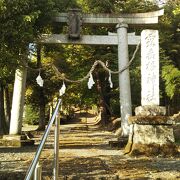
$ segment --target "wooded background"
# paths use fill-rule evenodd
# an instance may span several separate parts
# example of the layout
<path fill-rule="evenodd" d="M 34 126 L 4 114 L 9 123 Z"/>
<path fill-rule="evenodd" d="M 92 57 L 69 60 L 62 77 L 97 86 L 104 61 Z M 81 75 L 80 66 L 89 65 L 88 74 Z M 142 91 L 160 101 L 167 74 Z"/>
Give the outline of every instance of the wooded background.
<path fill-rule="evenodd" d="M 28 59 L 29 53 L 29 43 L 36 42 L 38 38 L 41 34 L 62 33 L 67 33 L 67 26 L 62 24 L 53 22 L 52 19 L 58 12 L 66 12 L 72 8 L 81 8 L 83 13 L 133 13 L 154 11 L 159 9 L 158 5 L 146 0 L 120 0 L 44 0 L 1 0 L 0 3 L 0 133 L 8 133 L 11 110 L 12 98 L 15 70 L 20 67 L 25 66 L 24 59 L 28 60 L 28 73 L 26 86 L 25 105 L 25 121 L 29 123 L 37 123 L 49 118 L 49 105 L 52 104 L 54 98 L 57 97 L 63 82 L 58 75 L 53 69 L 51 64 L 54 64 L 60 72 L 64 73 L 69 79 L 76 80 L 85 76 L 95 61 L 100 60 L 105 63 L 108 62 L 108 65 L 111 70 L 118 70 L 117 46 L 97 46 L 65 45 L 49 44 L 44 45 L 36 44 L 31 53 L 33 53 L 32 57 Z M 161 18 L 158 25 L 154 25 L 151 29 L 158 29 L 160 34 L 160 101 L 162 106 L 166 106 L 168 114 L 171 115 L 178 112 L 180 108 L 180 55 L 180 4 L 179 0 L 170 0 L 164 5 L 165 13 Z M 118 75 L 112 75 L 112 80 L 114 85 L 112 89 L 109 86 L 108 80 L 109 74 L 102 69 L 99 65 L 93 73 L 93 77 L 96 83 L 90 91 L 87 87 L 87 81 L 80 83 L 71 83 L 65 82 L 67 89 L 66 93 L 62 96 L 64 109 L 70 115 L 73 107 L 84 109 L 93 108 L 101 111 L 104 123 L 108 123 L 111 117 L 120 117 L 118 79 Z M 140 105 L 141 96 L 140 73 L 140 51 L 139 51 L 130 67 L 132 101 L 133 109 Z M 98 27 L 94 26 L 88 27 L 83 26 L 80 34 L 106 34 L 109 32 L 116 32 L 116 27 Z M 44 81 L 44 86 L 40 88 L 35 81 L 39 73 L 38 68 L 41 68 L 40 74 Z M 135 32 L 138 36 L 144 28 L 143 26 L 139 28 L 128 28 L 128 32 Z M 129 57 L 131 58 L 136 47 L 129 46 Z M 40 123 L 40 129 L 46 127 Z"/>

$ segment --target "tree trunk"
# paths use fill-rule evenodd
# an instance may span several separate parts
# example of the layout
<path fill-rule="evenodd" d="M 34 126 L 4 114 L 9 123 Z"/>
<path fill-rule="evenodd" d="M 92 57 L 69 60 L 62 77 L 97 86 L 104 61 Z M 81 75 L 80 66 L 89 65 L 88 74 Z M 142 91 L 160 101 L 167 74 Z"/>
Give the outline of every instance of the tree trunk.
<path fill-rule="evenodd" d="M 45 108 L 46 104 L 45 103 L 44 88 L 42 87 L 40 87 L 39 90 L 39 123 L 38 130 L 45 130 L 45 123 L 46 125 L 45 118 Z M 41 60 L 41 47 L 39 44 L 37 47 L 37 67 L 40 68 L 42 67 Z"/>
<path fill-rule="evenodd" d="M 0 134 L 7 134 L 8 133 L 8 129 L 6 125 L 5 117 L 4 106 L 4 89 L 2 84 L 0 80 Z"/>
<path fill-rule="evenodd" d="M 10 101 L 9 92 L 8 86 L 5 86 L 4 91 L 4 98 L 5 102 L 4 102 L 5 116 L 6 124 L 9 129 L 10 123 L 11 111 L 11 107 L 10 103 L 11 105 Z"/>
<path fill-rule="evenodd" d="M 45 123 L 46 125 L 45 118 L 45 104 L 44 93 L 44 89 L 41 87 L 40 86 L 39 93 L 40 94 L 39 101 L 39 123 L 38 130 L 45 130 Z"/>
<path fill-rule="evenodd" d="M 18 69 L 17 69 L 15 74 L 15 78 L 13 94 L 12 107 L 11 115 L 10 126 L 10 134 L 15 135 L 21 134 L 22 126 L 22 122 L 24 107 L 24 106 L 25 88 L 26 84 L 27 68 L 26 67 L 22 67 Z"/>
<path fill-rule="evenodd" d="M 108 105 L 105 100 L 105 97 L 104 97 L 102 84 L 99 76 L 99 72 L 97 71 L 95 72 L 97 80 L 96 84 L 97 88 L 97 92 L 99 93 L 99 103 L 101 115 L 101 122 L 103 126 L 106 126 L 108 124 L 110 116 L 109 115 L 109 110 L 107 106 L 108 106 Z"/>

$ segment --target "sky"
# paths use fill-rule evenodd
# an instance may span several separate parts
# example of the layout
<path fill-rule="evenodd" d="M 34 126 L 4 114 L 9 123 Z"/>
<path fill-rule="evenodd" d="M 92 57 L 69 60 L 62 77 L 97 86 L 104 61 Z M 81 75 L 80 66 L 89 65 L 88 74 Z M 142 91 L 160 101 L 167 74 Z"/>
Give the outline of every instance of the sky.
<path fill-rule="evenodd" d="M 160 6 L 158 7 L 162 7 L 167 1 L 168 0 L 150 0 L 149 1 L 155 2 Z"/>

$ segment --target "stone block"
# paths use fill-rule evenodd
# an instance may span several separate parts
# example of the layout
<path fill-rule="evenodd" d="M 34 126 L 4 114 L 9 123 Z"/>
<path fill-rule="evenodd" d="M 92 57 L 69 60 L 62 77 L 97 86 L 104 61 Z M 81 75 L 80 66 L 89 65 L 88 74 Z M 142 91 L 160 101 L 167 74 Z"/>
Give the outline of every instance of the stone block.
<path fill-rule="evenodd" d="M 152 105 L 154 106 L 147 105 L 145 106 L 140 106 L 135 108 L 135 115 L 137 116 L 141 115 L 139 116 L 162 116 L 166 115 L 166 108 L 162 106 Z"/>
<path fill-rule="evenodd" d="M 128 123 L 130 124 L 134 124 L 149 125 L 147 124 L 152 125 L 172 125 L 173 123 L 173 121 L 171 117 L 167 116 L 154 116 L 150 115 L 152 116 L 132 116 L 128 118 Z"/>
<path fill-rule="evenodd" d="M 156 126 L 150 125 L 141 125 L 135 124 L 134 126 L 134 130 L 133 141 L 134 143 L 151 144 L 155 143 L 160 144 L 166 144 L 170 142 L 173 143 L 175 142 L 173 132 L 173 128 L 170 126 L 160 125 Z"/>
<path fill-rule="evenodd" d="M 175 142 L 172 126 L 166 125 L 144 125 L 134 124 L 133 127 L 131 135 L 128 140 L 128 142 L 125 148 L 125 152 L 126 154 L 135 155 L 147 155 L 145 156 L 161 155 L 165 156 L 165 155 L 169 156 L 170 155 L 176 155 L 178 152 L 177 148 L 174 142 Z"/>

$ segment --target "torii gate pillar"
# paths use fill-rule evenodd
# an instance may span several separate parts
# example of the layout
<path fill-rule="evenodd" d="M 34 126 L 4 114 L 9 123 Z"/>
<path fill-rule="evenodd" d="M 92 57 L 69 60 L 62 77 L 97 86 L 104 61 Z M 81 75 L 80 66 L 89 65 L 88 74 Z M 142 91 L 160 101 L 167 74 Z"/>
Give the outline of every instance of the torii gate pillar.
<path fill-rule="evenodd" d="M 128 121 L 128 117 L 132 115 L 131 95 L 130 80 L 129 72 L 129 68 L 128 68 L 121 73 L 119 73 L 119 84 L 120 100 L 120 104 L 121 120 L 122 136 L 126 136 L 126 138 L 129 134 L 129 128 Z M 115 27 L 117 28 L 118 40 L 118 66 L 119 70 L 128 65 L 129 60 L 128 51 L 128 35 L 127 30 L 128 26 L 129 25 L 121 23 L 123 24 L 119 24 Z"/>

